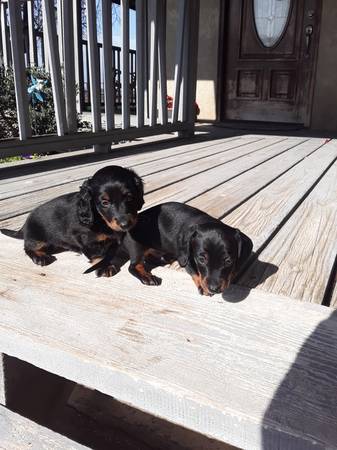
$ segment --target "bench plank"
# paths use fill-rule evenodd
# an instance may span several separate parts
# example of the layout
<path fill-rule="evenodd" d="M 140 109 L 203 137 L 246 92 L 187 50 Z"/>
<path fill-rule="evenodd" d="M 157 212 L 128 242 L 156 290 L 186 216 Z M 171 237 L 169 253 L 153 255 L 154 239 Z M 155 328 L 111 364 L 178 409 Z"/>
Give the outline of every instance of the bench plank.
<path fill-rule="evenodd" d="M 45 427 L 39 425 L 34 422 L 11 411 L 0 405 L 0 449 L 7 450 L 21 450 L 25 449 L 38 450 L 85 450 L 90 448 L 65 437 Z"/>
<path fill-rule="evenodd" d="M 85 259 L 70 253 L 59 255 L 57 262 L 45 268 L 35 266 L 23 256 L 22 243 L 0 235 L 0 301 L 2 313 L 0 319 L 0 351 L 27 361 L 46 370 L 98 390 L 132 406 L 229 444 L 248 449 L 273 449 L 272 445 L 264 446 L 264 442 L 275 443 L 275 448 L 304 449 L 336 449 L 337 435 L 337 317 L 327 308 L 311 304 L 305 304 L 256 290 L 233 289 L 226 294 L 226 302 L 218 295 L 211 299 L 199 296 L 188 275 L 165 268 L 157 269 L 156 273 L 164 279 L 161 287 L 146 287 L 124 270 L 111 280 L 79 275 L 87 266 Z"/>

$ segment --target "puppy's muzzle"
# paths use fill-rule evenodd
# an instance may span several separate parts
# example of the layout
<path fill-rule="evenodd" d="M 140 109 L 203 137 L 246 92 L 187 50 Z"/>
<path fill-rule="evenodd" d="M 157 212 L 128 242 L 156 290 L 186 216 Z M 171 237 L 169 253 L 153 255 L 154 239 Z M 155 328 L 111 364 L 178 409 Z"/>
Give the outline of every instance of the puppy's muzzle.
<path fill-rule="evenodd" d="M 125 232 L 131 229 L 135 225 L 137 221 L 137 217 L 131 216 L 123 216 L 121 217 L 111 219 L 113 220 L 108 221 L 106 220 L 107 223 L 109 227 L 115 231 L 120 231 Z"/>
<path fill-rule="evenodd" d="M 214 283 L 207 283 L 208 291 L 212 294 L 217 294 L 222 292 L 222 288 L 220 284 Z"/>
<path fill-rule="evenodd" d="M 206 283 L 208 290 L 211 294 L 219 294 L 221 293 L 230 286 L 232 277 L 229 274 L 228 278 L 224 279 L 216 280 L 207 280 L 207 283 Z"/>
<path fill-rule="evenodd" d="M 137 222 L 137 218 L 133 216 L 123 216 L 123 217 L 115 219 L 115 222 L 122 232 L 123 231 L 127 231 L 133 227 L 136 223 Z"/>

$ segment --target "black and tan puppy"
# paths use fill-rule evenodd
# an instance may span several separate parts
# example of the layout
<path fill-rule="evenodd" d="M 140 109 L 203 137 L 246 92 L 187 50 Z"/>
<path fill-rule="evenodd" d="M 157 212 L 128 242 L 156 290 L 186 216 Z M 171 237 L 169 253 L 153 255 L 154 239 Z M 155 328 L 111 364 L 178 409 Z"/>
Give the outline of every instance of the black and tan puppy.
<path fill-rule="evenodd" d="M 66 251 L 72 251 L 85 254 L 93 264 L 103 258 L 107 250 L 112 254 L 118 247 L 127 230 L 133 227 L 137 220 L 137 215 L 143 204 L 143 183 L 140 177 L 131 170 L 117 166 L 107 166 L 97 172 L 81 186 L 80 191 L 60 196 L 38 207 L 31 212 L 21 230 L 17 231 L 1 229 L 2 233 L 8 236 L 24 240 L 24 248 L 27 255 L 37 264 L 43 266 L 49 265 L 56 260 L 54 254 Z M 104 271 L 100 275 L 112 276 L 112 272 Z"/>
<path fill-rule="evenodd" d="M 252 252 L 253 242 L 244 234 L 238 230 L 226 225 L 220 221 L 197 209 L 180 203 L 169 202 L 151 208 L 139 214 L 137 225 L 126 233 L 122 246 L 129 256 L 130 260 L 129 271 L 144 284 L 151 285 L 160 285 L 160 279 L 151 274 L 148 265 L 155 265 L 177 261 L 192 277 L 201 295 L 211 295 L 222 292 L 226 289 Z M 118 254 L 111 258 L 107 255 L 105 259 L 92 268 L 88 269 L 85 273 L 112 266 L 112 271 L 117 272 L 118 268 L 123 261 L 118 259 Z"/>

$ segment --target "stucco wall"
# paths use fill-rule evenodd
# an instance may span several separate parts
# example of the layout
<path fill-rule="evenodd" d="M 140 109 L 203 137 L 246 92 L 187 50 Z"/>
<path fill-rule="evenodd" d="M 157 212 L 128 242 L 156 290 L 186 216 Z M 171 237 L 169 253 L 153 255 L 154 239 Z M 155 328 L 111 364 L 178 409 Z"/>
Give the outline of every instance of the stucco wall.
<path fill-rule="evenodd" d="M 200 3 L 199 48 L 197 83 L 197 92 L 196 96 L 200 109 L 199 119 L 212 120 L 216 120 L 216 87 L 218 72 L 218 48 L 219 36 L 220 14 L 220 0 L 201 0 Z M 176 43 L 177 0 L 168 0 L 168 21 L 167 38 L 168 76 L 168 94 L 173 95 L 174 64 Z"/>
<path fill-rule="evenodd" d="M 311 129 L 317 129 L 333 131 L 337 132 L 337 57 L 336 53 L 337 45 L 337 4 L 336 0 L 324 0 L 323 5 L 317 69 L 313 103 Z"/>

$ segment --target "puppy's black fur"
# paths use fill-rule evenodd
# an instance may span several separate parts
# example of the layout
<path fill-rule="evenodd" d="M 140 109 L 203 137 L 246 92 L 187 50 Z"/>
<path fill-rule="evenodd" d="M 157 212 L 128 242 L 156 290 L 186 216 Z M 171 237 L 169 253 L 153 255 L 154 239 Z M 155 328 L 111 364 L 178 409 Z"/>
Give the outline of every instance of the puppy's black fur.
<path fill-rule="evenodd" d="M 149 264 L 155 265 L 177 261 L 192 277 L 201 295 L 211 295 L 222 292 L 228 287 L 235 276 L 251 254 L 253 245 L 249 237 L 238 230 L 224 224 L 220 221 L 197 209 L 180 203 L 169 202 L 151 208 L 139 214 L 137 225 L 126 233 L 122 246 L 130 258 L 129 271 L 144 284 L 153 285 L 160 284 L 161 280 L 154 276 L 148 269 Z M 90 272 L 96 268 L 111 264 L 115 267 L 120 264 L 115 254 L 109 261 L 109 254 L 106 258 L 92 268 L 87 270 L 86 273 Z"/>
<path fill-rule="evenodd" d="M 144 202 L 143 197 L 143 183 L 140 177 L 131 170 L 117 166 L 108 166 L 95 173 L 93 177 L 84 182 L 79 191 L 58 197 L 38 207 L 31 212 L 21 230 L 16 231 L 1 229 L 2 233 L 8 236 L 24 240 L 24 248 L 27 255 L 37 264 L 43 266 L 48 265 L 56 260 L 54 254 L 66 251 L 72 251 L 85 254 L 93 264 L 103 258 L 108 248 L 112 255 L 119 245 L 127 230 L 134 226 L 137 220 L 137 214 Z M 101 271 L 100 274 L 108 276 L 114 275 L 108 271 Z"/>

